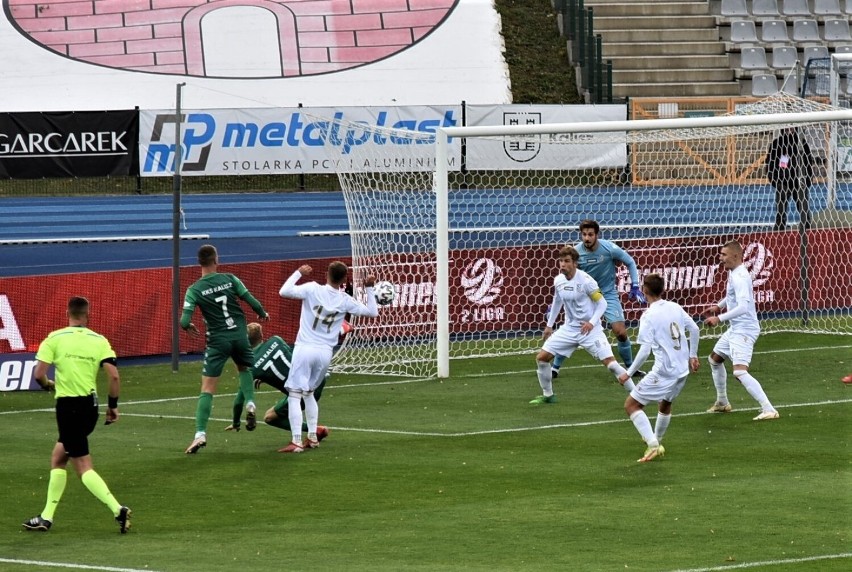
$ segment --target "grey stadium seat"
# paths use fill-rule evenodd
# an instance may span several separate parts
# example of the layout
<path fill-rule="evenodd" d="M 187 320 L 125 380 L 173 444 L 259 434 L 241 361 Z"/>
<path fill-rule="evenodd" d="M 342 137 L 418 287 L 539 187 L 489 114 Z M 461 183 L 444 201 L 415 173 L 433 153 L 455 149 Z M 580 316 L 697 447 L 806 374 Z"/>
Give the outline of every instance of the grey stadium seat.
<path fill-rule="evenodd" d="M 847 42 L 852 41 L 852 35 L 850 35 L 850 27 L 847 19 L 831 19 L 825 21 L 823 28 L 824 40 L 831 42 Z"/>
<path fill-rule="evenodd" d="M 807 66 L 808 61 L 812 59 L 822 59 L 829 58 L 829 49 L 825 46 L 808 46 L 803 49 L 803 65 Z"/>
<path fill-rule="evenodd" d="M 779 12 L 777 0 L 752 0 L 752 15 L 759 18 L 776 18 L 779 16 Z"/>
<path fill-rule="evenodd" d="M 796 19 L 793 24 L 793 30 L 792 39 L 796 42 L 821 42 L 822 40 L 819 33 L 819 27 L 817 21 L 813 19 Z"/>
<path fill-rule="evenodd" d="M 836 46 L 835 49 L 835 53 L 852 53 L 852 44 L 848 45 L 844 45 Z"/>
<path fill-rule="evenodd" d="M 792 17 L 801 16 L 803 17 L 812 15 L 808 4 L 808 0 L 782 0 L 781 13 L 785 16 Z"/>
<path fill-rule="evenodd" d="M 744 47 L 741 51 L 741 59 L 740 68 L 747 70 L 765 70 L 769 68 L 767 61 L 765 50 L 763 47 Z"/>
<path fill-rule="evenodd" d="M 842 13 L 839 0 L 813 0 L 813 14 L 819 16 L 840 16 Z"/>
<path fill-rule="evenodd" d="M 751 20 L 737 20 L 732 22 L 731 23 L 731 41 L 738 43 L 758 43 L 759 41 L 756 34 L 755 22 Z"/>
<path fill-rule="evenodd" d="M 761 38 L 763 42 L 774 43 L 780 42 L 789 43 L 789 39 L 786 22 L 783 20 L 763 20 L 761 27 Z"/>
<path fill-rule="evenodd" d="M 845 0 L 844 7 L 844 14 L 848 16 L 852 16 L 852 0 Z"/>
<path fill-rule="evenodd" d="M 771 54 L 771 67 L 774 69 L 782 69 L 786 70 L 795 67 L 798 60 L 798 52 L 796 47 L 792 46 L 773 46 Z"/>
<path fill-rule="evenodd" d="M 778 82 L 776 76 L 773 74 L 758 74 L 752 77 L 752 95 L 758 97 L 768 96 L 778 92 Z"/>
<path fill-rule="evenodd" d="M 722 0 L 721 5 L 721 16 L 728 18 L 739 18 L 748 17 L 749 14 L 745 0 Z"/>

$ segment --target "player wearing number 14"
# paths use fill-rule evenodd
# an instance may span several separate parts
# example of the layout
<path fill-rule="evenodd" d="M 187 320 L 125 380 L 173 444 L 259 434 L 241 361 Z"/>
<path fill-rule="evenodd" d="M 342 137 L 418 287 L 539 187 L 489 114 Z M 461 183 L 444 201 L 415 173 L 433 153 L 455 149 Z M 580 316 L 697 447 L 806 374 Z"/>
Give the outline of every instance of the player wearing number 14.
<path fill-rule="evenodd" d="M 348 268 L 344 263 L 336 261 L 329 265 L 324 286 L 313 281 L 297 285 L 299 278 L 312 274 L 312 267 L 304 264 L 290 276 L 280 289 L 279 294 L 283 297 L 302 300 L 299 329 L 293 352 L 290 375 L 285 384 L 288 394 L 288 413 L 292 436 L 291 443 L 280 451 L 286 453 L 300 453 L 306 448 L 316 448 L 319 444 L 317 432 L 319 410 L 314 393 L 324 379 L 332 358 L 333 348 L 337 343 L 346 314 L 370 317 L 376 317 L 378 313 L 374 291 L 375 277 L 371 275 L 364 280 L 367 305 L 363 304 L 341 290 L 347 278 Z M 302 398 L 308 430 L 307 440 L 302 443 Z"/>

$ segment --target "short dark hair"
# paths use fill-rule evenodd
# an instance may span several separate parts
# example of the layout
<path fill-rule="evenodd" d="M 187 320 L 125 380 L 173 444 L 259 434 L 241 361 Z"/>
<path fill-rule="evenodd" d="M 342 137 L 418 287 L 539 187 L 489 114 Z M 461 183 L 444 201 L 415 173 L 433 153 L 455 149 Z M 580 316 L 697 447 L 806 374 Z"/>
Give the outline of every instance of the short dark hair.
<path fill-rule="evenodd" d="M 199 248 L 198 253 L 198 261 L 201 266 L 205 267 L 210 266 L 216 263 L 217 259 L 217 251 L 214 246 L 209 244 L 205 244 Z"/>
<path fill-rule="evenodd" d="M 84 297 L 74 296 L 69 299 L 67 309 L 70 316 L 77 318 L 83 317 L 87 315 L 89 311 L 89 301 Z"/>
<path fill-rule="evenodd" d="M 575 262 L 577 262 L 579 258 L 579 254 L 576 249 L 572 246 L 568 245 L 563 247 L 559 250 L 558 257 L 560 259 L 567 257 L 571 258 Z"/>
<path fill-rule="evenodd" d="M 341 284 L 345 279 L 348 273 L 348 268 L 346 264 L 340 261 L 335 261 L 330 263 L 328 269 L 328 275 L 329 281 L 335 284 Z"/>
<path fill-rule="evenodd" d="M 643 283 L 648 293 L 655 297 L 660 297 L 663 293 L 665 289 L 665 282 L 663 277 L 660 274 L 652 273 L 645 276 L 643 280 Z"/>
<path fill-rule="evenodd" d="M 580 232 L 586 229 L 593 229 L 596 235 L 600 235 L 600 227 L 597 221 L 590 219 L 586 219 L 580 222 L 579 228 Z"/>

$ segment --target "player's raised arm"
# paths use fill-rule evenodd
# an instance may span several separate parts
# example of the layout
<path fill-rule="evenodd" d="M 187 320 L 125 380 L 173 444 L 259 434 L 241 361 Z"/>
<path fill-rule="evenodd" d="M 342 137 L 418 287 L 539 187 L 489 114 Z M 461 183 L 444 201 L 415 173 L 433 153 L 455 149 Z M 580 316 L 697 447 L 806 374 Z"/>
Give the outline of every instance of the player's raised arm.
<path fill-rule="evenodd" d="M 295 285 L 302 276 L 309 276 L 313 269 L 308 265 L 302 265 L 295 271 L 291 275 L 280 288 L 279 293 L 281 297 L 300 299 L 304 299 L 304 295 L 302 291 L 305 288 Z"/>

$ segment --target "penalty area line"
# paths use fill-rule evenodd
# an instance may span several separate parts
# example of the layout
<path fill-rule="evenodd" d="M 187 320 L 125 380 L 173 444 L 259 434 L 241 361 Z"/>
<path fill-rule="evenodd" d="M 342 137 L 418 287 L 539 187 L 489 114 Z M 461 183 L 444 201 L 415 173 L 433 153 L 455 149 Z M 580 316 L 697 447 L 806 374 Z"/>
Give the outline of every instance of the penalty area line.
<path fill-rule="evenodd" d="M 782 559 L 765 561 L 748 563 L 725 565 L 710 567 L 683 569 L 674 570 L 669 572 L 719 572 L 724 571 L 768 566 L 772 566 L 813 562 L 825 560 L 840 559 L 852 557 L 852 553 L 840 553 L 836 554 L 797 558 Z"/>
<path fill-rule="evenodd" d="M 66 563 L 42 561 L 17 559 L 0 558 L 0 563 L 5 563 L 28 566 L 48 567 L 57 568 L 62 568 L 78 570 L 93 570 L 109 572 L 156 572 L 148 568 L 141 569 L 105 566 L 79 564 L 75 563 Z"/>

